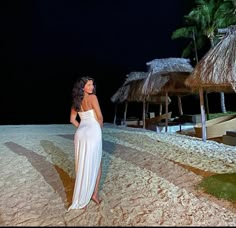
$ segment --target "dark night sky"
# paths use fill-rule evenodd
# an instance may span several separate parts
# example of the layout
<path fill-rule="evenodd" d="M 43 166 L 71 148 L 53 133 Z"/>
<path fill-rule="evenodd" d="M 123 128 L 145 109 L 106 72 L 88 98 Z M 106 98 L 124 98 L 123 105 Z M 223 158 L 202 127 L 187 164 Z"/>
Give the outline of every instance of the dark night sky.
<path fill-rule="evenodd" d="M 183 25 L 183 16 L 189 12 L 192 4 L 190 0 L 167 1 L 149 0 L 104 1 L 82 0 L 32 0 L 2 1 L 0 14 L 1 22 L 1 44 L 0 48 L 1 64 L 1 97 L 0 124 L 31 124 L 54 123 L 68 123 L 71 100 L 71 90 L 73 83 L 78 76 L 89 75 L 95 78 L 97 86 L 97 93 L 104 116 L 105 122 L 112 122 L 114 110 L 110 98 L 122 84 L 126 75 L 132 71 L 146 71 L 146 62 L 157 58 L 180 57 L 186 41 L 180 40 L 171 40 L 171 35 L 174 30 Z"/>

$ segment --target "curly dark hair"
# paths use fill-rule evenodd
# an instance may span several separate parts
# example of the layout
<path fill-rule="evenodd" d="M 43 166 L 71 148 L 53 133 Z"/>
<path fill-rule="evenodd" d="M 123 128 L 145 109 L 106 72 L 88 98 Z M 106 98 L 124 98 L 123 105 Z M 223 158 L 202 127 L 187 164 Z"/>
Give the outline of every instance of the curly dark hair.
<path fill-rule="evenodd" d="M 94 79 L 92 77 L 86 76 L 84 77 L 78 78 L 74 84 L 72 91 L 72 105 L 75 109 L 76 111 L 80 111 L 81 103 L 83 99 L 84 95 L 84 91 L 83 89 L 86 83 L 90 80 L 92 80 L 94 83 Z M 96 94 L 95 85 L 94 87 L 93 94 Z"/>

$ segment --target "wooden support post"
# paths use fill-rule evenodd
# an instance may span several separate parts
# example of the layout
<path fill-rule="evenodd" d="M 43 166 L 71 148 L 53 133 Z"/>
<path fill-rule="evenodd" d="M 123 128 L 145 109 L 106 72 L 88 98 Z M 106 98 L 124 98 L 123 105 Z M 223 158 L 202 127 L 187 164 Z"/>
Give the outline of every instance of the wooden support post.
<path fill-rule="evenodd" d="M 166 90 L 165 95 L 165 110 L 166 114 L 165 123 L 165 132 L 167 132 L 168 128 L 168 93 Z"/>
<path fill-rule="evenodd" d="M 146 123 L 145 125 L 146 119 L 146 113 L 145 109 L 146 103 L 144 98 L 143 103 L 143 128 L 146 128 Z"/>
<path fill-rule="evenodd" d="M 199 90 L 200 102 L 201 117 L 202 125 L 202 139 L 205 143 L 206 139 L 206 123 L 205 116 L 204 101 L 203 90 L 202 86 Z"/>

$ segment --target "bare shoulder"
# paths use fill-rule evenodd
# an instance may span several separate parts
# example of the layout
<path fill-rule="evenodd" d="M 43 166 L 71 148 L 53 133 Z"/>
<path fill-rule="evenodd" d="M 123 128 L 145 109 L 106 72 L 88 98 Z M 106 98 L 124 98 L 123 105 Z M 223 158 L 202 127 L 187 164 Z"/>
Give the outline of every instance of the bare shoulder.
<path fill-rule="evenodd" d="M 95 94 L 91 94 L 89 97 L 90 100 L 92 101 L 97 100 L 97 96 Z"/>
<path fill-rule="evenodd" d="M 89 97 L 92 98 L 96 98 L 98 97 L 94 94 L 90 94 Z"/>

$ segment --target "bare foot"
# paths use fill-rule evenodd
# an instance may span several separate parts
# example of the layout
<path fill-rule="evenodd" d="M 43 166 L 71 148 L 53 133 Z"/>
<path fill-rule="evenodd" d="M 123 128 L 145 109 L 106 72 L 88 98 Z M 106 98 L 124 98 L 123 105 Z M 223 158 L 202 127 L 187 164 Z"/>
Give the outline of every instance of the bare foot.
<path fill-rule="evenodd" d="M 96 204 L 100 204 L 101 202 L 101 200 L 94 196 L 93 195 L 92 199 Z"/>

